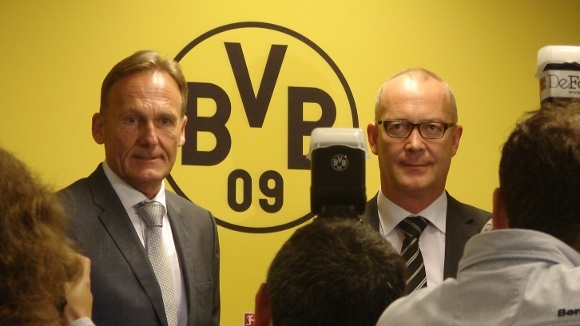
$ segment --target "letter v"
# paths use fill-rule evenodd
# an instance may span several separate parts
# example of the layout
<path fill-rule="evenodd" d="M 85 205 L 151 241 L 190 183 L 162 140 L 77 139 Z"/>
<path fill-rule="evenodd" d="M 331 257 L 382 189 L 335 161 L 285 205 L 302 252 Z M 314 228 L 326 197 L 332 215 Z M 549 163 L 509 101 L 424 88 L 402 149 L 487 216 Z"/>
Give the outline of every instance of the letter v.
<path fill-rule="evenodd" d="M 225 46 L 236 82 L 250 127 L 259 128 L 263 125 L 265 118 L 281 68 L 287 47 L 286 45 L 272 45 L 264 71 L 257 95 L 255 94 L 249 74 L 248 69 L 240 43 L 235 43 L 225 42 Z"/>

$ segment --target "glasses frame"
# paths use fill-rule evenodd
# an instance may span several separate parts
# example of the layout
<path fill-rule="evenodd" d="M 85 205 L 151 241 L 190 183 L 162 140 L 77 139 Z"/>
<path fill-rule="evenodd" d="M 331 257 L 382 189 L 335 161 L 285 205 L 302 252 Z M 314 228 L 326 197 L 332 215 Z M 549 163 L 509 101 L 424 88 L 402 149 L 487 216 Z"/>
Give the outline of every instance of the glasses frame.
<path fill-rule="evenodd" d="M 405 120 L 400 120 L 394 119 L 396 120 L 379 120 L 376 122 L 378 125 L 382 125 L 387 134 L 388 135 L 393 138 L 408 138 L 411 134 L 415 128 L 417 128 L 422 138 L 427 139 L 439 139 L 443 137 L 448 129 L 456 126 L 456 123 L 447 123 L 436 121 L 424 121 L 417 123 L 413 123 L 409 121 Z M 387 129 L 387 122 L 396 122 L 405 123 L 411 125 L 409 132 L 406 136 L 395 136 L 391 135 Z M 431 124 L 433 123 L 441 124 L 444 127 L 443 132 L 440 137 L 426 137 L 423 135 L 420 126 L 426 124 Z"/>

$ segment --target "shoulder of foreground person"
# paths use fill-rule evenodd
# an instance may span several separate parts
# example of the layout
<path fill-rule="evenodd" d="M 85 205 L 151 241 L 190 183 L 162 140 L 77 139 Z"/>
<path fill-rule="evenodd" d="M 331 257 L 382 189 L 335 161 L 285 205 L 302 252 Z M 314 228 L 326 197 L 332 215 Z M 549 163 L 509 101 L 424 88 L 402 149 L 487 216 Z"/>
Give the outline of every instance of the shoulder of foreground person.
<path fill-rule="evenodd" d="M 440 286 L 424 288 L 398 299 L 389 305 L 380 317 L 376 326 L 409 325 L 448 325 L 453 322 L 449 318 L 445 312 L 447 309 L 441 301 L 440 294 Z M 455 282 L 455 279 L 448 278 L 444 283 L 448 283 Z M 430 306 L 429 302 L 438 303 Z"/>

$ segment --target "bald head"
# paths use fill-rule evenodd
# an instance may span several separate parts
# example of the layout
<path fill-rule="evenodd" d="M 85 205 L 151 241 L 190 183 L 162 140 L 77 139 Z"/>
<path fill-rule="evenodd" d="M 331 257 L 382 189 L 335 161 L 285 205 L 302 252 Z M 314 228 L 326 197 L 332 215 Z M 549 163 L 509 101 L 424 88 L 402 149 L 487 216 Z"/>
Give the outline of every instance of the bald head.
<path fill-rule="evenodd" d="M 419 92 L 423 85 L 433 84 L 431 88 L 434 92 L 440 91 L 439 96 L 443 97 L 441 100 L 446 103 L 451 115 L 452 122 L 457 123 L 458 117 L 455 96 L 449 85 L 434 73 L 423 68 L 410 68 L 395 74 L 385 81 L 378 92 L 375 104 L 375 120 L 380 120 L 382 115 L 386 112 L 393 101 L 401 100 L 400 95 L 403 94 L 407 95 Z"/>

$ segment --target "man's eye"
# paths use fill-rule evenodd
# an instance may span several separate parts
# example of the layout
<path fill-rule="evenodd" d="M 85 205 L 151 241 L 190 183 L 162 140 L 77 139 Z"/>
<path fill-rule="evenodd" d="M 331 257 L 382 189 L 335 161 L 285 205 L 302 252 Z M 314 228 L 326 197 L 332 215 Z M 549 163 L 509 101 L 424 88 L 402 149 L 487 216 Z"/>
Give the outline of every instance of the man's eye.
<path fill-rule="evenodd" d="M 442 126 L 440 124 L 436 123 L 431 123 L 427 125 L 428 130 L 431 131 L 438 131 L 442 129 Z"/>
<path fill-rule="evenodd" d="M 161 119 L 161 124 L 168 124 L 172 121 L 170 119 L 164 118 L 165 119 Z"/>
<path fill-rule="evenodd" d="M 407 124 L 403 123 L 393 123 L 392 126 L 392 128 L 398 130 L 405 129 L 407 128 Z"/>
<path fill-rule="evenodd" d="M 130 117 L 126 118 L 126 120 L 127 122 L 132 124 L 137 122 L 138 121 L 137 118 L 133 117 Z"/>

